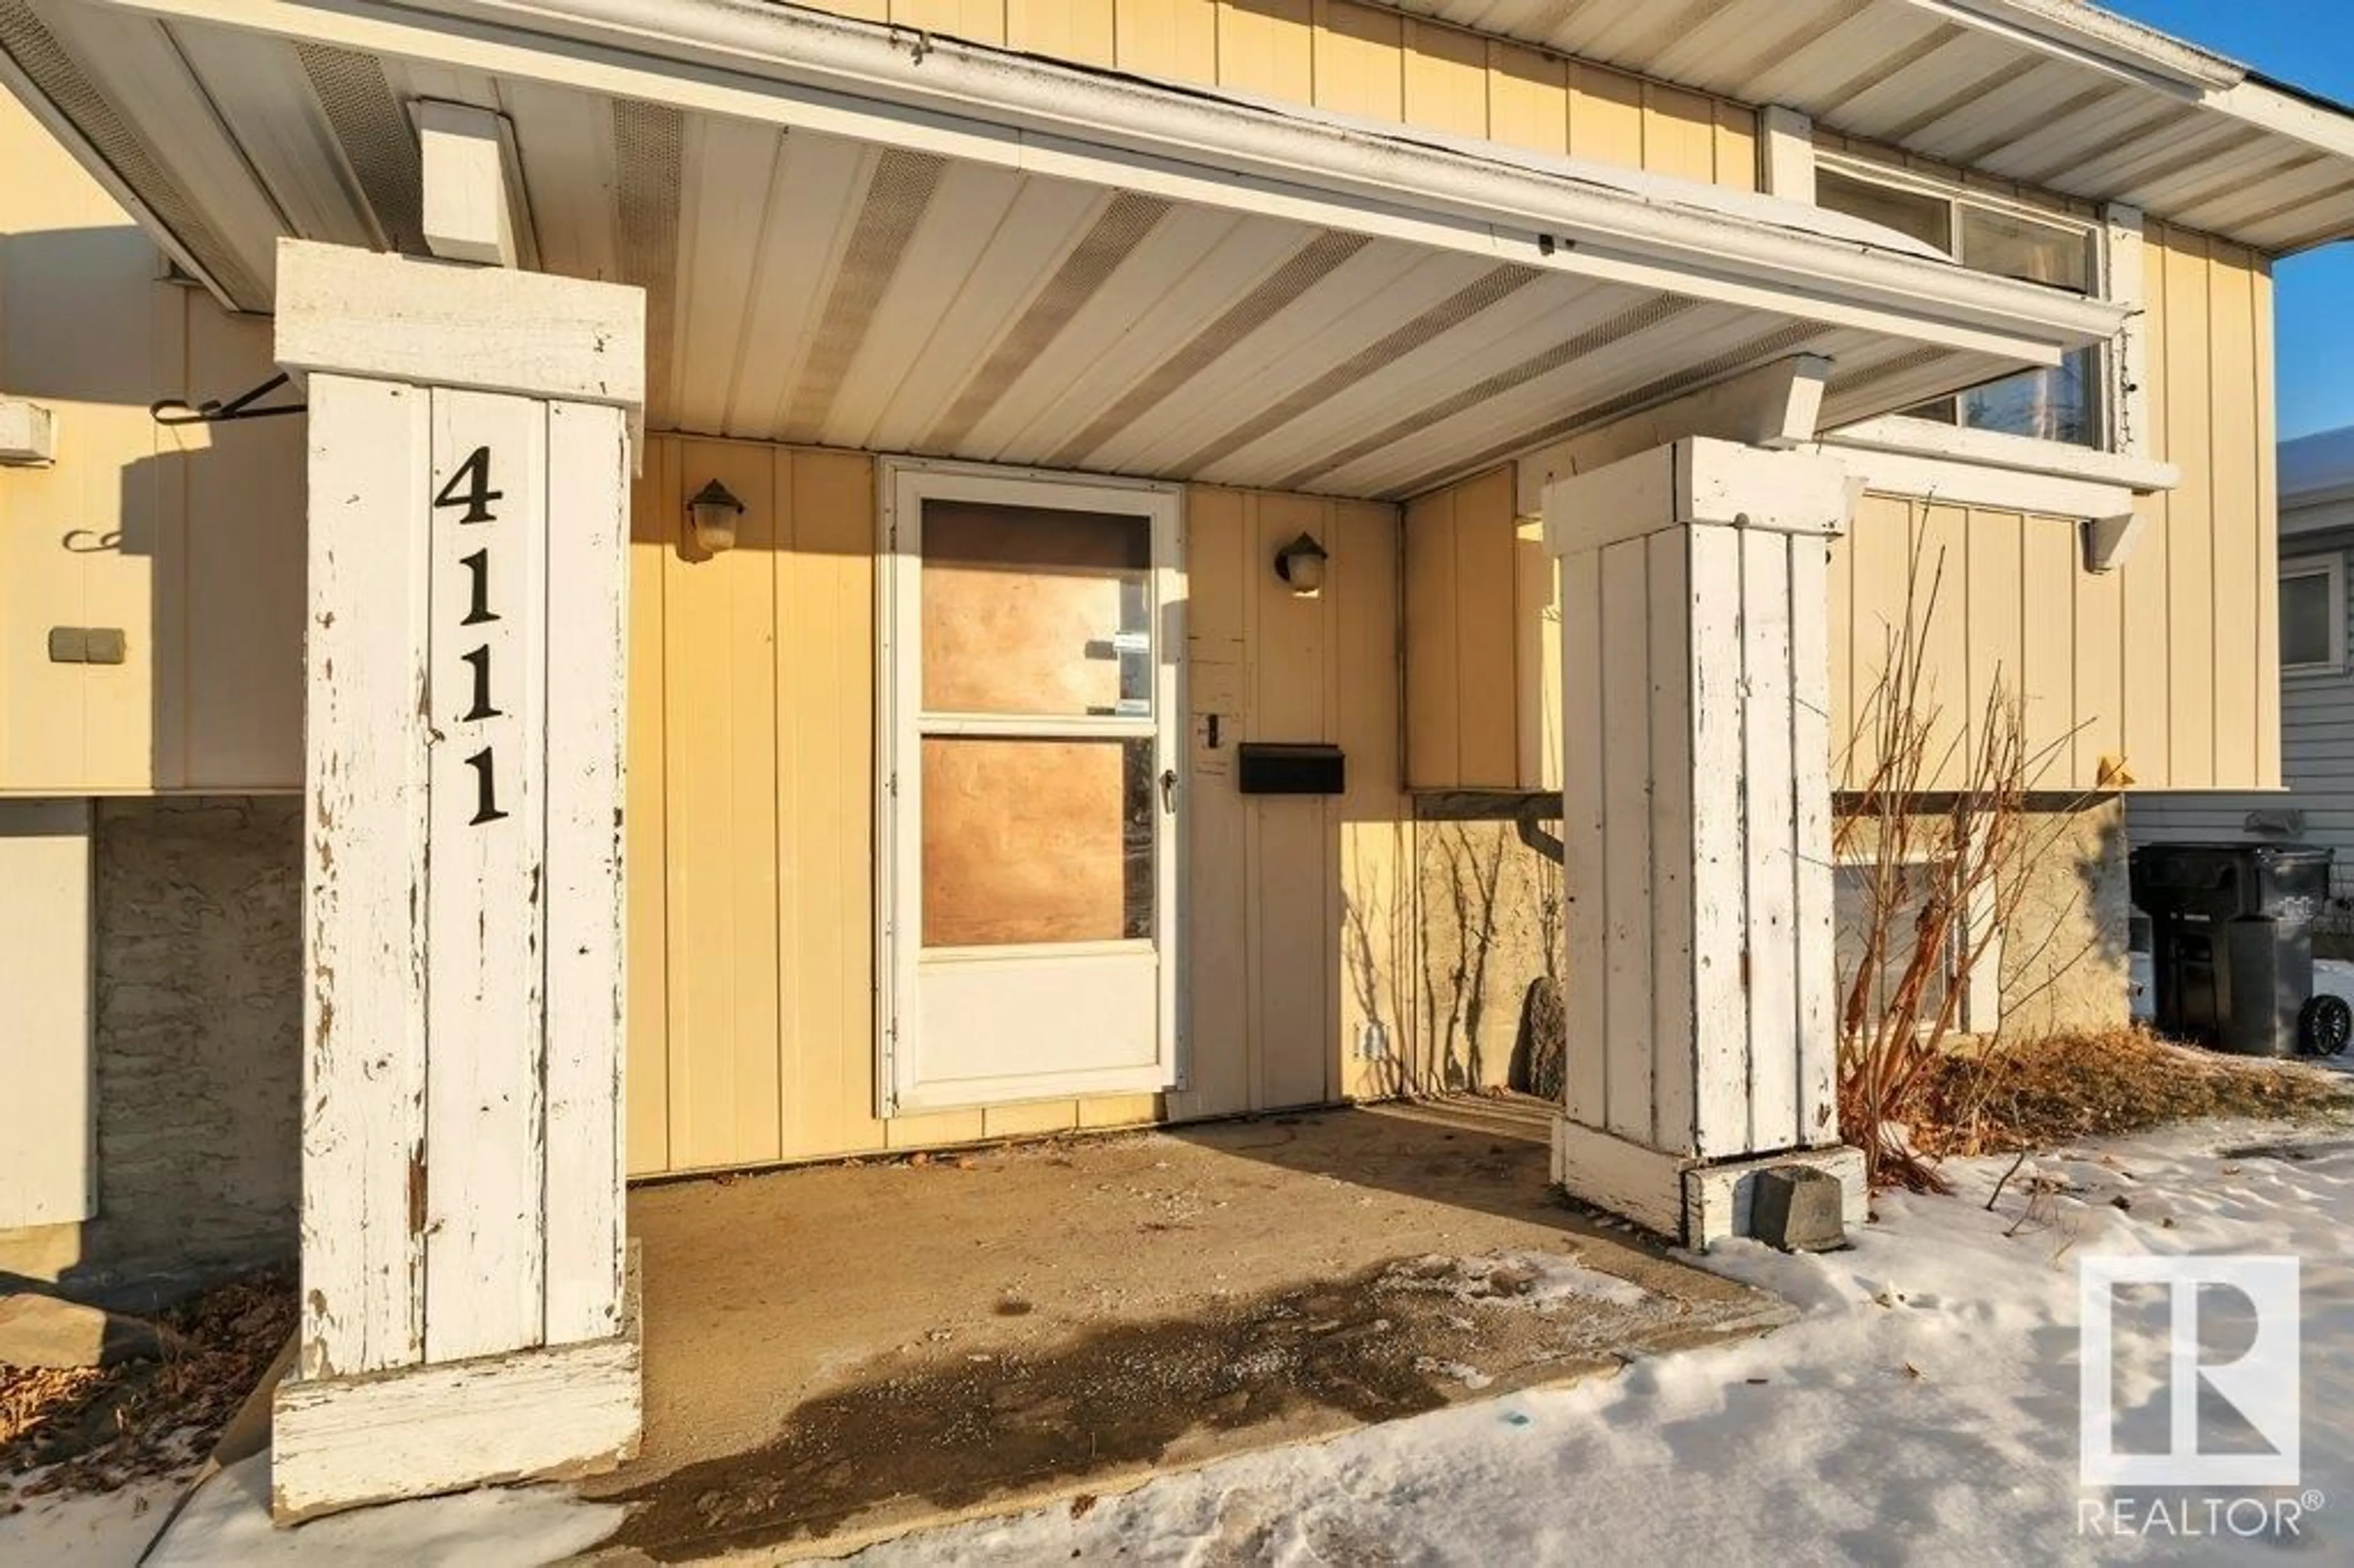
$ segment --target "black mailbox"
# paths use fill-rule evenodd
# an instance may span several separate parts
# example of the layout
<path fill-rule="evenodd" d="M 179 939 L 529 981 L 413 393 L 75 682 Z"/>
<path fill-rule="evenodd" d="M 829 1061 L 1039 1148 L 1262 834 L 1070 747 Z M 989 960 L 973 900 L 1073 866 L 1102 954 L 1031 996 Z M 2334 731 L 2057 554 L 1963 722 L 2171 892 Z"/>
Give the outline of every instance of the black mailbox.
<path fill-rule="evenodd" d="M 1238 787 L 1242 794 L 1336 795 L 1345 792 L 1345 766 L 1343 751 L 1336 745 L 1246 742 L 1238 747 Z"/>

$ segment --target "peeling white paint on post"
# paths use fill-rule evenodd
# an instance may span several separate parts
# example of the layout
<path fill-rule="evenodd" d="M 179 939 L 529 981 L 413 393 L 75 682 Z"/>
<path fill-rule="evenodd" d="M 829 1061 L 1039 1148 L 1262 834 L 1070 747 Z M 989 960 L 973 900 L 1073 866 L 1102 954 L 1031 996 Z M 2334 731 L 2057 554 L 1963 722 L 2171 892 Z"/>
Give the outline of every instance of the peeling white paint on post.
<path fill-rule="evenodd" d="M 421 1359 L 424 1237 L 425 939 L 428 771 L 425 717 L 429 557 L 420 524 L 428 501 L 428 396 L 419 388 L 323 374 L 310 378 L 308 427 L 309 539 L 306 657 L 305 959 L 302 1238 L 303 1301 L 298 1376 L 333 1378 L 411 1364 Z"/>
<path fill-rule="evenodd" d="M 1563 559 L 1560 566 L 1562 619 L 1564 775 L 1564 871 L 1566 901 L 1564 932 L 1571 951 L 1598 952 L 1603 948 L 1607 882 L 1603 813 L 1603 779 L 1608 736 L 1602 720 L 1601 673 L 1602 611 L 1599 552 L 1585 552 Z M 1564 1067 L 1566 1114 L 1585 1125 L 1602 1126 L 1606 1120 L 1606 1053 L 1575 1048 L 1575 1042 L 1605 1039 L 1608 1022 L 1604 985 L 1584 980 L 1564 989 L 1565 1039 L 1573 1044 Z"/>
<path fill-rule="evenodd" d="M 542 661 L 552 626 L 546 588 L 547 404 L 518 397 L 438 389 L 431 393 L 431 497 L 426 515 L 411 524 L 429 533 L 433 568 L 429 646 L 431 736 L 430 871 L 428 883 L 427 1361 L 448 1361 L 537 1344 L 543 1337 L 543 978 L 545 728 Z"/>
<path fill-rule="evenodd" d="M 1827 538 L 1846 522 L 1849 487 L 1836 461 L 1692 437 L 1546 487 L 1545 532 L 1564 580 L 1564 814 L 1573 917 L 1567 924 L 1568 1099 L 1554 1141 L 1554 1173 L 1572 1192 L 1665 1230 L 1689 1224 L 1691 1184 L 1723 1164 L 1836 1141 L 1829 832 Z M 1576 915 L 1599 891 L 1602 917 Z"/>
<path fill-rule="evenodd" d="M 277 1397 L 277 1506 L 291 1516 L 610 1459 L 634 1444 L 640 1397 L 634 1319 L 626 1307 L 620 1148 L 623 959 L 620 825 L 629 427 L 642 395 L 642 295 L 637 290 L 286 242 L 280 254 L 279 354 L 308 376 L 312 408 L 311 841 L 307 868 L 310 1058 L 304 1110 L 303 1356 Z M 387 332 L 387 314 L 431 330 Z"/>
<path fill-rule="evenodd" d="M 622 1256 L 624 994 L 622 824 L 629 478 L 623 415 L 615 408 L 559 403 L 549 409 L 546 728 L 552 751 L 546 792 L 546 1342 L 558 1345 L 611 1336 L 619 1329 Z"/>

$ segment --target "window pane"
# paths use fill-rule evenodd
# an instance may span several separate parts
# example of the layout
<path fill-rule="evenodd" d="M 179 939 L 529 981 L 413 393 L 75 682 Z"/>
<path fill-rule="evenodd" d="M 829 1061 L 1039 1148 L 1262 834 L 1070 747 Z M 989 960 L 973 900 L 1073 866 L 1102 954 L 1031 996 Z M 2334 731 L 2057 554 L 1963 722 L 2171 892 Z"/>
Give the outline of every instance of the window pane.
<path fill-rule="evenodd" d="M 1152 741 L 1146 739 L 1085 740 L 926 736 L 922 742 L 922 940 L 927 948 L 1123 939 L 1153 936 L 1155 812 Z"/>
<path fill-rule="evenodd" d="M 1885 912 L 1878 909 L 1877 869 L 1865 864 L 1834 867 L 1835 962 L 1842 1012 L 1875 927 L 1885 934 L 1886 945 L 1878 971 L 1872 977 L 1869 1005 L 1873 1021 L 1887 1008 L 1891 994 L 1900 986 L 1917 946 L 1919 920 L 1931 887 L 1932 867 L 1897 866 L 1886 895 L 1893 903 Z M 1922 1022 L 1935 1022 L 1951 981 L 1952 954 L 1932 970 L 1925 984 L 1918 1015 Z"/>
<path fill-rule="evenodd" d="M 1152 688 L 1150 519 L 1141 517 L 931 500 L 924 504 L 921 580 L 923 705 L 929 712 L 1009 715 L 1150 715 Z"/>
<path fill-rule="evenodd" d="M 1817 175 L 1818 206 L 1894 229 L 1951 254 L 1954 249 L 1950 231 L 1951 204 L 1942 198 L 1884 186 L 1823 170 Z"/>
<path fill-rule="evenodd" d="M 2092 290 L 2091 236 L 2084 230 L 2040 222 L 2007 213 L 1965 206 L 1961 210 L 1962 241 L 1959 260 L 1971 270 L 2060 287 L 2084 294 Z"/>
<path fill-rule="evenodd" d="M 2026 371 L 1963 393 L 1957 398 L 1961 423 L 1971 428 L 2088 446 L 2099 444 L 2099 404 L 2097 392 L 2098 354 L 2093 349 L 2073 351 L 2060 366 Z"/>
<path fill-rule="evenodd" d="M 2279 599 L 2281 660 L 2283 667 L 2325 665 L 2332 663 L 2331 623 L 2337 610 L 2330 589 L 2330 577 L 2327 572 L 2306 572 L 2282 577 Z"/>

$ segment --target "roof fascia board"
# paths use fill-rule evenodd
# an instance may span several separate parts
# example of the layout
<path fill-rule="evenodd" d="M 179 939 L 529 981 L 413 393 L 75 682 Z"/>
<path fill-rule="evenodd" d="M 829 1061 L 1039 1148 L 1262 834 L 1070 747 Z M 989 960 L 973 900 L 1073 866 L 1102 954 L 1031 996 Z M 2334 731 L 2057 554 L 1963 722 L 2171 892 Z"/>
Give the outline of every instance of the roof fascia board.
<path fill-rule="evenodd" d="M 1538 268 L 1783 312 L 1967 351 L 2052 364 L 2062 346 L 2108 338 L 2122 324 L 2123 308 L 1812 232 L 1796 203 L 1784 224 L 1660 202 L 1632 191 L 1234 100 L 936 38 L 917 51 L 907 32 L 820 13 L 722 0 L 421 0 L 404 5 L 368 0 L 108 0 L 168 19 L 225 26 L 556 83 L 1161 194 L 1212 207 L 1240 207 L 1511 260 Z"/>

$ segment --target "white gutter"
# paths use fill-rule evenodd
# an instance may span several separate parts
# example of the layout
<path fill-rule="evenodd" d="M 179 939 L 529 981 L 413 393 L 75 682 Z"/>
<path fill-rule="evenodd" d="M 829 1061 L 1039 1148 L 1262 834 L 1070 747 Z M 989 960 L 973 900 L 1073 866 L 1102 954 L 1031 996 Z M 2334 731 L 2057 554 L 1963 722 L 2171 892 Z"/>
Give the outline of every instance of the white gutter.
<path fill-rule="evenodd" d="M 1370 127 L 754 0 L 111 0 L 129 9 L 670 102 L 690 108 L 932 150 L 951 155 L 1490 255 L 1550 270 L 1702 296 L 2028 362 L 2054 363 L 2061 348 L 2111 338 L 2125 320 L 2125 307 L 1963 270 L 1951 262 L 1824 233 L 1839 226 L 1809 207 L 1760 196 L 1707 206 L 1660 199 L 1659 190 L 1564 161 L 1545 168 L 1388 128 Z"/>

